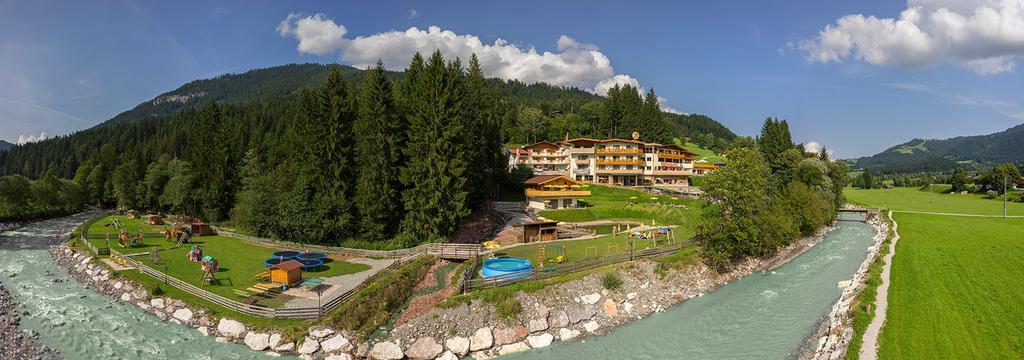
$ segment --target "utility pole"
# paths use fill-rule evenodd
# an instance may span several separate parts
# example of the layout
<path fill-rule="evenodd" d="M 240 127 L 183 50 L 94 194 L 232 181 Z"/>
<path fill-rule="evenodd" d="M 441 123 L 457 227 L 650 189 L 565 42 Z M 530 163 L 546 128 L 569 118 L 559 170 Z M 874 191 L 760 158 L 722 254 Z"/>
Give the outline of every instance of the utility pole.
<path fill-rule="evenodd" d="M 1007 215 L 1007 194 L 1008 190 L 1007 183 L 1007 174 L 1005 171 L 1003 174 L 1003 208 L 1003 216 L 1004 220 L 1006 219 Z"/>

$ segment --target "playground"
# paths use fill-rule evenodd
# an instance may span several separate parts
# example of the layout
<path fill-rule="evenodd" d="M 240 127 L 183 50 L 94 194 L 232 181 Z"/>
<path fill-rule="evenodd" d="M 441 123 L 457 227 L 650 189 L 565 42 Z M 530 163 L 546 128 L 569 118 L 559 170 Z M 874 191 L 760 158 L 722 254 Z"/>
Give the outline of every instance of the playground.
<path fill-rule="evenodd" d="M 370 270 L 371 265 L 360 263 L 360 259 L 348 259 L 334 254 L 302 252 L 294 249 L 278 249 L 248 242 L 232 237 L 214 235 L 200 236 L 188 235 L 186 231 L 167 237 L 170 225 L 147 225 L 145 218 L 135 218 L 125 215 L 113 215 L 99 220 L 89 227 L 88 240 L 98 247 L 106 247 L 108 233 L 110 237 L 110 248 L 127 255 L 160 272 L 210 292 L 230 299 L 268 307 L 280 307 L 298 297 L 308 295 L 303 292 L 316 285 L 338 283 L 341 277 Z M 275 267 L 289 267 L 288 260 L 295 264 L 293 269 L 283 270 L 289 277 L 277 279 Z M 129 241 L 122 241 L 120 234 L 128 233 Z M 287 289 L 281 287 L 282 282 L 288 285 Z"/>

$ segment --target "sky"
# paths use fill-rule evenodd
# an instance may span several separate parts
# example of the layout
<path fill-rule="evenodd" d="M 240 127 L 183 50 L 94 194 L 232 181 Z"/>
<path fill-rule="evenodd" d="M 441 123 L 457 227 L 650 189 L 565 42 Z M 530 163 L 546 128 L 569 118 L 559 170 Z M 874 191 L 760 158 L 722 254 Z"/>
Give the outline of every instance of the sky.
<path fill-rule="evenodd" d="M 741 135 L 756 135 L 765 117 L 787 118 L 796 142 L 823 144 L 843 158 L 873 154 L 913 138 L 935 138 L 992 133 L 1024 122 L 1024 75 L 1024 0 L 802 1 L 529 1 L 505 2 L 483 1 L 272 2 L 234 1 L 0 1 L 0 139 L 17 142 L 70 133 L 90 127 L 191 80 L 290 63 L 339 63 L 364 67 L 382 58 L 389 69 L 404 69 L 412 52 L 440 49 L 447 55 L 464 57 L 477 52 L 488 76 L 577 87 L 600 94 L 615 84 L 630 83 L 657 92 L 666 111 L 707 114 Z"/>

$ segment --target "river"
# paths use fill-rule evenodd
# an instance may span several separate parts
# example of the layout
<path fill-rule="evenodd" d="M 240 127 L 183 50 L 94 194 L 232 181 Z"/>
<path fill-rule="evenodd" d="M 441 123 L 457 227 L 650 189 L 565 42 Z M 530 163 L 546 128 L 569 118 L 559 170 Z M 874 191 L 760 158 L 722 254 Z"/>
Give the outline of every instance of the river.
<path fill-rule="evenodd" d="M 853 221 L 839 221 L 835 229 L 829 233 L 814 247 L 773 271 L 753 274 L 725 285 L 709 294 L 689 300 L 665 311 L 620 327 L 603 336 L 589 338 L 584 341 L 558 342 L 549 347 L 511 355 L 501 358 L 511 360 L 544 359 L 772 359 L 795 358 L 799 353 L 803 340 L 813 332 L 820 318 L 829 311 L 842 292 L 837 283 L 852 277 L 873 244 L 874 229 L 866 223 Z M 846 219 L 860 216 L 843 214 Z"/>
<path fill-rule="evenodd" d="M 68 359 L 267 359 L 266 355 L 237 344 L 216 342 L 213 337 L 202 336 L 198 331 L 164 322 L 134 306 L 118 302 L 109 297 L 85 287 L 53 262 L 47 250 L 49 244 L 66 240 L 65 233 L 75 225 L 87 219 L 90 214 L 79 214 L 73 216 L 34 223 L 24 227 L 0 233 L 0 279 L 18 301 L 26 306 L 29 314 L 22 317 L 21 327 L 39 332 L 43 343 L 59 351 Z"/>

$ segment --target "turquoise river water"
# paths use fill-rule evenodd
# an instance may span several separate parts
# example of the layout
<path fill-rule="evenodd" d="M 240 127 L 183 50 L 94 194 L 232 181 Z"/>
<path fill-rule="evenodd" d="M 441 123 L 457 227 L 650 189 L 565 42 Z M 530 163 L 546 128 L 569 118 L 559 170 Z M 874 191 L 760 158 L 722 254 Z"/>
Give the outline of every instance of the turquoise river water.
<path fill-rule="evenodd" d="M 827 313 L 841 294 L 838 282 L 850 278 L 865 258 L 873 242 L 874 230 L 867 223 L 854 221 L 839 221 L 834 229 L 820 243 L 774 271 L 754 274 L 727 284 L 709 294 L 689 300 L 662 313 L 658 313 L 615 329 L 605 336 L 594 337 L 581 341 L 557 342 L 550 347 L 502 357 L 509 360 L 552 359 L 785 359 L 798 356 L 804 339 L 813 332 L 821 317 Z M 863 219 L 858 215 L 844 215 L 844 219 Z"/>
<path fill-rule="evenodd" d="M 613 330 L 610 334 L 581 341 L 557 343 L 547 348 L 508 356 L 510 360 L 542 359 L 782 359 L 795 357 L 803 342 L 841 293 L 837 283 L 850 277 L 863 260 L 872 241 L 873 229 L 863 222 L 840 221 L 835 229 L 813 248 L 774 271 L 754 274 L 725 285 L 714 292 Z M 87 213 L 70 217 L 40 222 L 18 229 L 0 233 L 0 279 L 30 313 L 22 319 L 22 327 L 40 332 L 45 344 L 60 351 L 69 359 L 246 359 L 267 357 L 240 345 L 217 342 L 191 329 L 162 322 L 134 306 L 124 304 L 86 288 L 53 263 L 46 249 L 47 245 L 62 240 L 73 225 L 85 220 Z"/>

